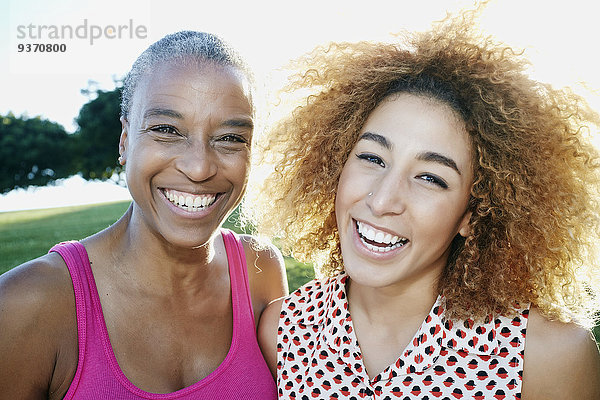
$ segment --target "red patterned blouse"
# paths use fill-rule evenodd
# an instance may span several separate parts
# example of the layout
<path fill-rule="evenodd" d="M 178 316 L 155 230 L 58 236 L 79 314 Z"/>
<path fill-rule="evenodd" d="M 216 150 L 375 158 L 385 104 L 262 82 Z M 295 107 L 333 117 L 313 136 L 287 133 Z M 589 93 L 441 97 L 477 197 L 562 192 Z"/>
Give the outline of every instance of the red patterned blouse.
<path fill-rule="evenodd" d="M 528 308 L 518 310 L 515 317 L 491 316 L 481 324 L 471 320 L 453 321 L 445 318 L 443 297 L 439 297 L 410 343 L 394 363 L 372 379 L 367 375 L 349 311 L 345 289 L 348 276 L 342 273 L 336 277 L 322 281 L 313 280 L 286 298 L 282 305 L 278 328 L 277 383 L 280 399 L 418 399 L 422 400 L 447 399 L 520 399 Z"/>

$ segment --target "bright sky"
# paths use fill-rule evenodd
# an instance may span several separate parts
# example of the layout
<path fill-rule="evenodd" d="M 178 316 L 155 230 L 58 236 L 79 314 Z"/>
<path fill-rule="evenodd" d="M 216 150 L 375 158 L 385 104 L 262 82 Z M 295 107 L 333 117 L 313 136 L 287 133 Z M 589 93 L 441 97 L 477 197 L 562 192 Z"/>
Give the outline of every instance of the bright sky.
<path fill-rule="evenodd" d="M 137 56 L 151 43 L 168 33 L 185 29 L 202 30 L 218 34 L 239 50 L 256 72 L 258 80 L 267 82 L 269 72 L 317 45 L 340 40 L 390 40 L 390 34 L 403 29 L 426 30 L 432 21 L 442 19 L 445 14 L 473 4 L 472 0 L 371 0 L 367 1 L 341 0 L 222 0 L 171 1 L 75 0 L 0 0 L 0 57 L 5 61 L 0 66 L 0 115 L 12 112 L 17 115 L 40 116 L 62 124 L 69 132 L 76 129 L 73 121 L 82 105 L 89 100 L 79 92 L 88 86 L 88 81 L 97 81 L 99 89 L 114 89 L 113 78 L 122 78 Z M 534 65 L 533 73 L 536 78 L 557 86 L 570 86 L 589 99 L 595 109 L 600 111 L 600 56 L 595 42 L 600 36 L 600 28 L 594 3 L 587 0 L 554 1 L 548 0 L 494 0 L 483 13 L 482 24 L 484 30 L 510 45 L 526 48 L 528 57 Z M 0 211 L 43 206 L 44 196 L 39 189 L 34 195 L 41 205 L 21 197 L 0 196 Z M 48 53 L 18 52 L 18 44 L 52 43 L 67 45 L 66 53 Z M 52 26 L 70 28 L 86 38 L 48 39 Z M 92 29 L 104 29 L 110 26 L 108 36 L 116 36 L 121 25 L 121 38 L 98 38 L 90 45 Z M 145 37 L 130 37 L 131 27 Z M 45 40 L 36 39 L 42 25 L 42 32 Z M 91 194 L 102 200 L 96 192 L 86 189 Z"/>

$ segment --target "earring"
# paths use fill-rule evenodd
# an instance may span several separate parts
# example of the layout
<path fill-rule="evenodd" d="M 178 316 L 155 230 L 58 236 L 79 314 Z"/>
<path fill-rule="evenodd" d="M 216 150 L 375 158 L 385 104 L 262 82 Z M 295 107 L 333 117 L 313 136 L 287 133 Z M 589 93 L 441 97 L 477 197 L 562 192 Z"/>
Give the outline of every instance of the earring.
<path fill-rule="evenodd" d="M 125 164 L 125 160 L 124 160 L 123 156 L 119 156 L 118 159 L 118 163 L 123 166 Z"/>

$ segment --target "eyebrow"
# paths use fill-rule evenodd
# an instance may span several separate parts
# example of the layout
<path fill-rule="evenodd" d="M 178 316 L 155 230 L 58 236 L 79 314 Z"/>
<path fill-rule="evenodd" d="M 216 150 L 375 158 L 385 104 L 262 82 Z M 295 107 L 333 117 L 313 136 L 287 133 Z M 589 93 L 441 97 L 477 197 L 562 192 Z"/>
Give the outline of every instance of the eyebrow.
<path fill-rule="evenodd" d="M 364 132 L 359 138 L 359 140 L 368 140 L 373 141 L 379 144 L 389 150 L 391 150 L 392 146 L 391 144 L 384 136 L 370 132 Z"/>
<path fill-rule="evenodd" d="M 433 152 L 423 152 L 418 154 L 416 158 L 421 161 L 434 162 L 441 164 L 450 168 L 456 171 L 459 175 L 463 175 L 462 174 L 454 160 L 446 156 L 439 153 Z"/>
<path fill-rule="evenodd" d="M 438 163 L 448 167 L 456 171 L 459 175 L 463 176 L 455 161 L 452 159 L 440 153 L 427 151 L 418 154 L 416 158 L 421 161 L 432 162 Z M 382 135 L 370 132 L 365 132 L 360 136 L 359 140 L 369 140 L 377 143 L 390 151 L 393 145 Z"/>
<path fill-rule="evenodd" d="M 176 111 L 170 109 L 158 108 L 152 108 L 147 110 L 144 114 L 144 119 L 146 119 L 155 116 L 165 116 L 174 118 L 179 119 L 183 119 L 183 115 L 180 113 Z"/>
<path fill-rule="evenodd" d="M 221 125 L 227 127 L 236 127 L 253 129 L 254 125 L 252 119 L 246 118 L 233 118 L 235 119 L 230 119 L 223 122 Z"/>

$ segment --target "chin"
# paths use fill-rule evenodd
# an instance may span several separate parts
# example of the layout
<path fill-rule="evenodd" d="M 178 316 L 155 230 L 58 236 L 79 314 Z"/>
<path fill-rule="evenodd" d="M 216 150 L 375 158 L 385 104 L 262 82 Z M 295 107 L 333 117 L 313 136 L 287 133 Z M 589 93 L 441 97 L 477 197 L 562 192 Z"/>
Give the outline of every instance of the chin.
<path fill-rule="evenodd" d="M 212 241 L 212 240 L 219 232 L 218 228 L 209 232 L 195 231 L 186 233 L 186 231 L 182 230 L 176 233 L 171 232 L 163 234 L 164 240 L 172 246 L 184 249 L 188 249 L 191 250 L 200 248 L 205 246 Z"/>
<path fill-rule="evenodd" d="M 381 273 L 378 273 L 367 268 L 357 271 L 351 268 L 349 269 L 345 268 L 345 273 L 347 274 L 351 281 L 361 286 L 375 288 L 379 288 L 389 286 L 394 281 L 386 277 L 381 276 Z"/>

